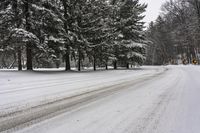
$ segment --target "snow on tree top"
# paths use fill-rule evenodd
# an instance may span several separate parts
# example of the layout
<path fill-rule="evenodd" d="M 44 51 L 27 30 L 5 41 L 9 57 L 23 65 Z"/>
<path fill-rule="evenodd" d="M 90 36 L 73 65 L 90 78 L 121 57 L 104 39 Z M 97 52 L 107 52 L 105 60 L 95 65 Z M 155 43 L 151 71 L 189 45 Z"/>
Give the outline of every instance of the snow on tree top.
<path fill-rule="evenodd" d="M 132 52 L 134 51 L 130 52 L 129 51 L 128 58 L 137 57 L 143 60 L 147 59 L 146 58 L 145 56 L 137 52 Z"/>
<path fill-rule="evenodd" d="M 143 43 L 131 42 L 131 43 L 126 45 L 126 47 L 131 48 L 140 47 L 138 48 L 143 48 L 147 45 Z"/>
<path fill-rule="evenodd" d="M 37 36 L 32 33 L 20 28 L 16 28 L 12 30 L 12 34 L 13 32 L 12 37 L 17 38 L 23 39 L 21 40 L 25 42 L 31 41 L 35 41 L 33 42 L 39 43 L 39 38 L 38 40 Z"/>
<path fill-rule="evenodd" d="M 66 42 L 61 38 L 55 38 L 54 36 L 50 36 L 48 40 L 55 42 L 61 43 L 64 44 Z"/>

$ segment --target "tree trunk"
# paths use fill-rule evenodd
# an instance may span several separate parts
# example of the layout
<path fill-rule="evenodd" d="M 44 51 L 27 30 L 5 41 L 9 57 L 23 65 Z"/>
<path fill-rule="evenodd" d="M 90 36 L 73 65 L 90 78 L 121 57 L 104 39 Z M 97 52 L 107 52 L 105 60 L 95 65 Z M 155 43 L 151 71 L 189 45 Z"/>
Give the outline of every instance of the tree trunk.
<path fill-rule="evenodd" d="M 105 67 L 107 71 L 108 69 L 108 64 L 106 62 Z"/>
<path fill-rule="evenodd" d="M 65 69 L 66 71 L 71 70 L 70 61 L 70 51 L 69 44 L 65 44 L 66 51 L 65 56 L 65 64 L 66 62 Z M 67 20 L 69 20 L 68 11 L 69 10 L 67 4 L 67 0 L 61 0 L 62 3 L 64 8 L 64 18 Z M 68 27 L 72 27 L 71 26 L 67 26 L 71 24 L 67 21 L 65 21 L 64 24 L 64 28 L 67 34 L 69 31 Z"/>
<path fill-rule="evenodd" d="M 67 48 L 65 55 L 65 64 L 66 62 L 65 67 L 66 72 L 67 71 L 71 70 L 70 61 L 70 56 L 69 52 L 70 54 L 69 50 L 69 46 L 66 46 L 66 50 Z"/>
<path fill-rule="evenodd" d="M 13 6 L 15 13 L 15 17 L 16 21 L 15 19 L 17 26 L 17 28 L 19 28 L 21 24 L 19 20 L 19 16 L 18 5 L 18 0 L 14 0 L 13 2 L 14 2 Z M 22 69 L 22 62 L 21 58 L 22 58 L 21 46 L 18 46 L 17 49 L 17 53 L 18 67 L 18 71 L 21 71 Z"/>
<path fill-rule="evenodd" d="M 94 54 L 93 59 L 94 57 L 93 62 L 93 68 L 95 72 L 96 70 L 96 58 Z"/>
<path fill-rule="evenodd" d="M 26 50 L 27 62 L 26 66 L 27 64 L 27 70 L 33 70 L 32 63 L 32 50 L 30 45 L 28 43 L 26 46 Z"/>
<path fill-rule="evenodd" d="M 80 50 L 78 50 L 78 71 L 81 71 L 81 59 Z"/>
<path fill-rule="evenodd" d="M 18 52 L 17 50 L 18 58 L 18 71 L 21 71 L 22 70 L 22 66 L 21 57 L 22 56 L 21 51 L 21 49 L 22 48 L 18 47 Z"/>
<path fill-rule="evenodd" d="M 71 70 L 70 63 L 70 58 L 69 53 L 66 53 L 65 56 L 65 61 L 66 65 L 65 63 L 65 69 L 66 71 Z"/>
<path fill-rule="evenodd" d="M 115 61 L 113 62 L 114 68 L 115 69 L 117 69 L 117 61 Z"/>
<path fill-rule="evenodd" d="M 126 66 L 127 69 L 129 69 L 129 63 L 127 63 Z"/>
<path fill-rule="evenodd" d="M 27 63 L 27 70 L 33 70 L 32 61 L 32 48 L 31 43 L 30 45 L 28 41 L 26 45 L 26 49 Z M 29 31 L 30 31 L 29 16 L 30 18 L 29 7 L 29 0 L 25 0 L 25 14 L 26 26 L 26 30 Z"/>

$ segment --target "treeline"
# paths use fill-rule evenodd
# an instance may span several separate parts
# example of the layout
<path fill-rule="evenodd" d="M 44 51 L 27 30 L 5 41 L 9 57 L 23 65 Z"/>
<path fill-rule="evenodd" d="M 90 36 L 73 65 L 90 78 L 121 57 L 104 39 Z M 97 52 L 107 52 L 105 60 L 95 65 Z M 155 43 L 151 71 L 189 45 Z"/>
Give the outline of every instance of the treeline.
<path fill-rule="evenodd" d="M 147 35 L 149 39 L 152 43 L 148 53 L 148 57 L 147 62 L 149 64 L 158 64 L 156 65 L 165 64 L 170 64 L 168 63 L 174 64 L 181 63 L 183 60 L 183 63 L 191 63 L 195 60 L 199 62 L 200 54 L 200 1 L 198 0 L 170 0 L 165 3 L 162 7 L 162 14 L 157 18 L 156 22 L 154 22 L 150 23 L 147 33 Z"/>
<path fill-rule="evenodd" d="M 12 67 L 17 64 L 18 70 L 22 70 L 22 66 L 26 66 L 27 70 L 33 70 L 34 67 L 48 67 L 52 64 L 56 64 L 57 68 L 64 61 L 66 70 L 70 70 L 72 61 L 75 63 L 79 70 L 81 70 L 81 65 L 83 61 L 87 59 L 92 64 L 95 71 L 97 64 L 103 65 L 107 70 L 109 61 L 113 64 L 115 69 L 117 69 L 117 65 L 122 64 L 129 68 L 129 64 L 137 64 L 141 65 L 145 59 L 145 43 L 146 43 L 143 30 L 144 26 L 142 19 L 145 17 L 141 14 L 144 13 L 147 5 L 139 3 L 139 0 L 1 0 L 0 5 L 0 65 L 2 68 L 7 67 Z"/>

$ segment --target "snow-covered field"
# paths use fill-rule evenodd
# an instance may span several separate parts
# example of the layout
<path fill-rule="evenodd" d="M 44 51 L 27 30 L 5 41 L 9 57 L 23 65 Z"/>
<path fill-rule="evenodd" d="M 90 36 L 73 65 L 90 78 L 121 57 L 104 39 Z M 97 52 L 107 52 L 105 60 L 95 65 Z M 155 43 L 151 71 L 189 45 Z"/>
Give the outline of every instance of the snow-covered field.
<path fill-rule="evenodd" d="M 200 67 L 196 66 L 166 66 L 164 67 L 144 67 L 134 70 L 116 70 L 89 72 L 46 72 L 42 71 L 32 72 L 0 71 L 0 131 L 10 132 L 57 133 L 200 133 L 200 96 Z"/>

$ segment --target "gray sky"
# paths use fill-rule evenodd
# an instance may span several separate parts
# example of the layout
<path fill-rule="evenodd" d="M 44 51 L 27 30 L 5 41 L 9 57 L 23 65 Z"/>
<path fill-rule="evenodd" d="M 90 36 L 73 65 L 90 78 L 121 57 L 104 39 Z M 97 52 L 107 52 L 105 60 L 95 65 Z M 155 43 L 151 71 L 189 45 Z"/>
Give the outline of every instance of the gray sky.
<path fill-rule="evenodd" d="M 160 13 L 161 5 L 166 1 L 168 0 L 140 0 L 140 3 L 147 3 L 148 5 L 148 6 L 147 10 L 145 14 L 146 16 L 144 20 L 144 21 L 148 23 L 155 20 L 158 16 Z"/>

